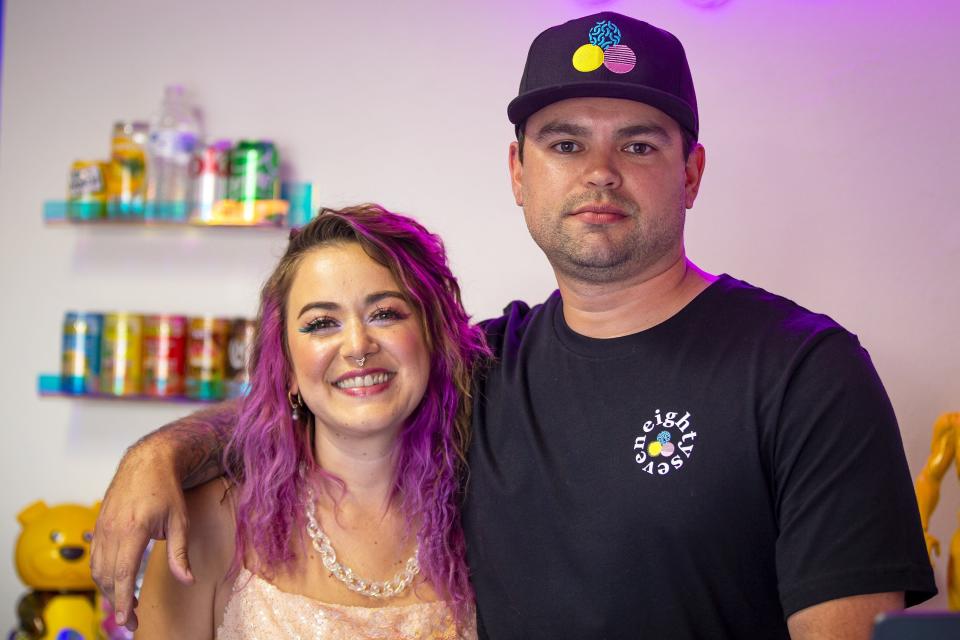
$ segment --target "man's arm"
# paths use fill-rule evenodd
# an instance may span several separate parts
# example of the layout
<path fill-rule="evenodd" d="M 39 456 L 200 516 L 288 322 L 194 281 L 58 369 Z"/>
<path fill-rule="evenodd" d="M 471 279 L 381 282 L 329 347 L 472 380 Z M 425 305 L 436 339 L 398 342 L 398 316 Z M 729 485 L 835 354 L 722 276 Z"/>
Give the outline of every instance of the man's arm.
<path fill-rule="evenodd" d="M 151 538 L 167 540 L 167 558 L 172 575 L 185 584 L 193 582 L 187 555 L 187 537 L 188 521 L 182 487 L 190 488 L 222 474 L 222 451 L 236 423 L 240 400 L 232 400 L 198 412 L 163 427 L 145 437 L 128 450 L 123 458 L 102 502 L 91 550 L 91 566 L 94 579 L 103 594 L 113 603 L 118 623 L 135 630 L 137 623 L 133 597 L 134 583 L 144 549 Z"/>
<path fill-rule="evenodd" d="M 869 638 L 876 614 L 921 602 L 936 592 L 895 414 L 868 355 L 851 333 L 833 332 L 811 341 L 786 383 L 776 434 L 776 459 L 773 488 L 778 510 L 777 567 L 780 594 L 789 629 L 793 638 Z"/>
<path fill-rule="evenodd" d="M 792 640 L 867 640 L 871 637 L 875 619 L 880 613 L 903 610 L 904 604 L 904 596 L 902 592 L 893 592 L 853 596 L 823 602 L 799 611 L 790 616 L 787 621 L 789 632 Z"/>

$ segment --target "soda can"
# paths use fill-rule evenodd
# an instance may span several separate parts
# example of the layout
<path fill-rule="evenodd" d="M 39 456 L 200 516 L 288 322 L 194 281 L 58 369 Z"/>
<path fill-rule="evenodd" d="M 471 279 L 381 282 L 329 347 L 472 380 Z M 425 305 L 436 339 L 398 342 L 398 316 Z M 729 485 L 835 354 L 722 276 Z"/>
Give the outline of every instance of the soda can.
<path fill-rule="evenodd" d="M 146 195 L 146 178 L 145 173 L 146 161 L 145 148 L 150 124 L 140 121 L 131 122 L 119 121 L 114 124 L 112 140 L 109 178 L 107 182 L 108 194 L 108 216 L 120 218 L 143 218 Z"/>
<path fill-rule="evenodd" d="M 228 319 L 205 316 L 190 318 L 187 345 L 186 395 L 191 398 L 202 400 L 214 400 L 223 398 L 225 394 L 225 383 L 227 360 L 227 348 L 230 332 L 230 323 Z"/>
<path fill-rule="evenodd" d="M 241 140 L 230 153 L 230 178 L 228 186 L 228 198 L 242 202 L 277 199 L 280 195 L 279 156 L 275 145 L 270 141 L 257 141 Z"/>
<path fill-rule="evenodd" d="M 97 391 L 100 372 L 100 355 L 103 318 L 102 314 L 75 312 L 69 311 L 64 315 L 62 348 L 61 391 L 70 394 L 80 394 Z"/>
<path fill-rule="evenodd" d="M 78 160 L 71 165 L 68 188 L 68 199 L 67 216 L 72 219 L 83 220 L 102 218 L 106 215 L 108 163 L 101 161 L 86 161 Z"/>
<path fill-rule="evenodd" d="M 152 315 L 143 317 L 143 393 L 148 396 L 157 397 L 172 397 L 185 395 L 187 320 L 186 316 L 168 315 Z"/>
<path fill-rule="evenodd" d="M 190 169 L 191 177 L 194 183 L 193 191 L 195 198 L 193 213 L 193 217 L 196 222 L 207 224 L 214 222 L 214 207 L 216 203 L 227 198 L 227 187 L 230 176 L 230 165 L 231 143 L 227 140 L 220 140 L 209 145 L 204 146 L 193 156 Z"/>
<path fill-rule="evenodd" d="M 226 396 L 230 398 L 245 396 L 249 389 L 249 372 L 248 368 L 250 355 L 252 349 L 256 325 L 256 321 L 238 317 L 231 322 L 230 336 L 228 346 Z"/>
<path fill-rule="evenodd" d="M 101 349 L 101 366 L 99 392 L 106 395 L 125 396 L 136 395 L 142 392 L 142 353 L 143 321 L 141 315 L 129 313 L 109 313 L 104 315 Z"/>

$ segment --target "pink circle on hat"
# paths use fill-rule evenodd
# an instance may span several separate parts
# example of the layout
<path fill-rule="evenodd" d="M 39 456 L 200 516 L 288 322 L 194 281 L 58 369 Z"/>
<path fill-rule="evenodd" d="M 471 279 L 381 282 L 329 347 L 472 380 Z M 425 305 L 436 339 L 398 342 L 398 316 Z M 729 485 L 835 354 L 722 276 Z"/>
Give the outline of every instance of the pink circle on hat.
<path fill-rule="evenodd" d="M 619 44 L 610 47 L 605 50 L 603 63 L 606 68 L 614 73 L 623 74 L 633 70 L 636 64 L 636 54 L 626 45 Z"/>

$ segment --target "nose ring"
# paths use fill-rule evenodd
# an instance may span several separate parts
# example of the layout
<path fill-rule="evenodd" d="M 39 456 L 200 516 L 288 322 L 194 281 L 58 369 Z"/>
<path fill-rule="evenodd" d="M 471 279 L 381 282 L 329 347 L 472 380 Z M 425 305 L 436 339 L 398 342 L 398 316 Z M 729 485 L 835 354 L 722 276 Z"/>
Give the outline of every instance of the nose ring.
<path fill-rule="evenodd" d="M 363 356 L 359 358 L 355 358 L 356 361 L 358 366 L 362 368 L 364 365 L 368 354 L 364 354 Z"/>

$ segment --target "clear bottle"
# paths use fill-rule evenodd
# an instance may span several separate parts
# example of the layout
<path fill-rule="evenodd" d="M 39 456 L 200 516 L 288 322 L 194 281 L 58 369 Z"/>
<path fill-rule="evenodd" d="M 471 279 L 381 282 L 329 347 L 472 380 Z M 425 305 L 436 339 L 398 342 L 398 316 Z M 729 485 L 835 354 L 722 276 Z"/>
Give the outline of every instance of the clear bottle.
<path fill-rule="evenodd" d="M 202 140 L 203 132 L 198 110 L 188 99 L 182 85 L 171 85 L 166 87 L 163 101 L 160 110 L 152 122 L 147 147 L 147 204 L 145 214 L 147 218 L 182 221 L 186 220 L 192 198 L 191 187 L 190 164 L 195 150 Z"/>

